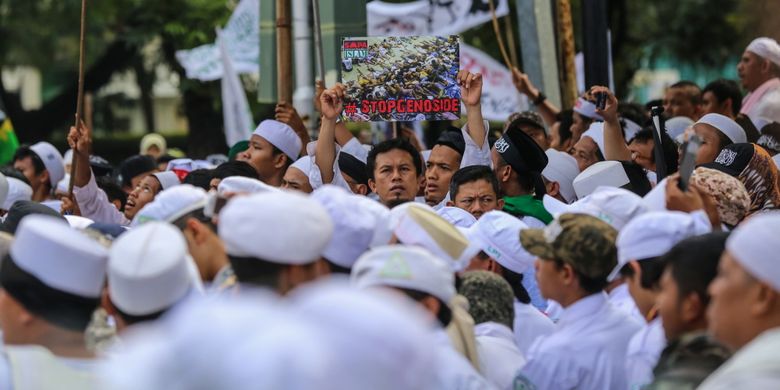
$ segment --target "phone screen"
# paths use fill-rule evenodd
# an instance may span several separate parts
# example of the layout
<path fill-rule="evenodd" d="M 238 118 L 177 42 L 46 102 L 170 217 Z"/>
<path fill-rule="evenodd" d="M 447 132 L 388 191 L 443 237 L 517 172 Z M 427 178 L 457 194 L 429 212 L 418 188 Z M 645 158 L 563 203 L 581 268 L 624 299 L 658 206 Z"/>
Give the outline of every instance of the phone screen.
<path fill-rule="evenodd" d="M 696 135 L 692 135 L 682 146 L 682 150 L 684 154 L 680 166 L 680 178 L 678 186 L 683 191 L 687 191 L 690 182 L 690 178 L 696 165 L 696 158 L 702 140 Z"/>

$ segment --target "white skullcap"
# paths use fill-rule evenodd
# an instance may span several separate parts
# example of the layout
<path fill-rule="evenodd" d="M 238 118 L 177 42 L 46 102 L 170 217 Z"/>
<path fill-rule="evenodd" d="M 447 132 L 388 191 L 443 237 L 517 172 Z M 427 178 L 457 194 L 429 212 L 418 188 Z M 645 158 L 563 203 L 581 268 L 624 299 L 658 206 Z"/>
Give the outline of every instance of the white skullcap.
<path fill-rule="evenodd" d="M 187 158 L 181 158 L 169 161 L 167 166 L 166 171 L 178 171 L 189 172 L 200 169 L 212 169 L 216 166 L 205 160 L 194 160 Z"/>
<path fill-rule="evenodd" d="M 56 186 L 55 191 L 59 193 L 67 193 L 68 191 L 69 186 L 70 182 L 70 174 L 66 173 L 64 177 L 58 182 Z"/>
<path fill-rule="evenodd" d="M 604 134 L 603 122 L 593 122 L 589 127 L 582 135 L 581 137 L 588 137 L 592 139 L 596 143 L 599 150 L 602 156 L 605 156 Z"/>
<path fill-rule="evenodd" d="M 573 181 L 580 172 L 576 159 L 567 153 L 561 152 L 550 148 L 545 151 L 549 162 L 542 172 L 542 176 L 549 181 L 558 182 L 561 196 L 568 202 L 573 202 L 576 198 L 576 194 L 573 187 Z"/>
<path fill-rule="evenodd" d="M 391 210 L 391 219 L 397 216 L 397 222 L 394 226 L 393 232 L 400 242 L 407 245 L 416 245 L 425 248 L 438 257 L 450 261 L 451 268 L 457 270 L 462 267 L 466 260 L 470 260 L 477 253 L 469 253 L 469 242 L 465 235 L 454 226 L 441 217 L 429 207 L 410 202 L 399 206 Z"/>
<path fill-rule="evenodd" d="M 711 233 L 712 227 L 708 221 L 696 218 L 687 213 L 672 211 L 662 211 L 660 212 L 649 212 L 639 216 L 627 224 L 618 234 L 616 242 L 618 253 L 618 263 L 608 277 L 610 281 L 615 280 L 623 266 L 633 260 L 639 261 L 658 257 L 665 254 L 677 243 L 689 237 Z"/>
<path fill-rule="evenodd" d="M 569 205 L 564 204 L 556 199 L 546 196 L 543 201 L 546 209 L 556 216 L 565 213 L 576 213 L 587 214 L 596 217 L 609 224 L 618 231 L 619 231 L 629 222 L 636 217 L 648 211 L 644 203 L 643 198 L 630 191 L 620 188 L 602 186 L 597 188 L 593 193 Z"/>
<path fill-rule="evenodd" d="M 445 206 L 437 210 L 436 209 L 436 213 L 449 223 L 457 227 L 468 228 L 478 221 L 472 214 L 460 208 L 456 207 Z"/>
<path fill-rule="evenodd" d="M 72 164 L 73 152 L 74 154 L 73 149 L 69 149 L 64 153 L 63 157 L 63 161 L 64 165 L 67 165 Z"/>
<path fill-rule="evenodd" d="M 470 230 L 469 238 L 480 243 L 480 249 L 502 266 L 520 275 L 533 266 L 536 257 L 525 250 L 520 242 L 520 232 L 529 227 L 517 218 L 502 211 L 494 210 L 484 214 Z"/>
<path fill-rule="evenodd" d="M 78 230 L 82 230 L 87 228 L 95 222 L 93 220 L 85 217 L 73 215 L 66 215 L 64 216 L 68 223 L 71 228 Z"/>
<path fill-rule="evenodd" d="M 302 148 L 302 142 L 300 138 L 291 127 L 284 123 L 274 120 L 269 119 L 261 122 L 252 134 L 263 138 L 283 152 L 294 161 L 298 159 L 300 153 Z"/>
<path fill-rule="evenodd" d="M 295 265 L 311 263 L 318 260 L 332 238 L 333 224 L 327 212 L 319 203 L 302 195 L 288 192 L 268 192 L 233 198 L 220 213 L 218 231 L 228 254 L 234 256 L 255 258 L 274 263 Z"/>
<path fill-rule="evenodd" d="M 355 204 L 371 214 L 376 222 L 370 246 L 372 248 L 378 246 L 383 246 L 388 244 L 392 238 L 393 233 L 390 225 L 391 213 L 389 208 L 377 201 L 365 196 L 358 196 L 352 199 Z"/>
<path fill-rule="evenodd" d="M 281 191 L 277 188 L 264 183 L 259 180 L 240 176 L 230 176 L 220 181 L 216 192 L 221 196 L 225 196 L 231 194 L 245 194 L 267 192 L 277 192 Z"/>
<path fill-rule="evenodd" d="M 151 202 L 147 204 L 137 213 L 132 222 L 132 226 L 137 226 L 152 221 L 158 221 L 173 222 L 185 215 L 200 208 L 204 208 L 207 202 L 207 194 L 203 189 L 185 184 L 160 192 Z"/>
<path fill-rule="evenodd" d="M 585 117 L 596 120 L 603 121 L 603 119 L 600 115 L 596 113 L 596 105 L 593 103 L 583 98 L 578 98 L 573 109 L 576 112 Z"/>
<path fill-rule="evenodd" d="M 665 125 L 667 133 L 672 139 L 676 139 L 684 133 L 687 128 L 694 124 L 694 121 L 688 117 L 682 116 L 678 116 L 669 119 L 665 121 Z"/>
<path fill-rule="evenodd" d="M 169 171 L 163 172 L 158 172 L 151 174 L 159 181 L 161 186 L 161 190 L 166 190 L 172 188 L 181 184 L 181 183 L 176 173 Z"/>
<path fill-rule="evenodd" d="M 146 155 L 148 150 L 152 146 L 156 146 L 161 154 L 163 154 L 166 152 L 167 144 L 165 138 L 161 135 L 157 133 L 150 133 L 141 138 L 140 145 L 140 149 L 139 154 Z"/>
<path fill-rule="evenodd" d="M 1 208 L 4 210 L 10 210 L 11 206 L 17 201 L 22 200 L 30 201 L 32 196 L 32 189 L 30 185 L 16 178 L 10 177 L 6 178 L 8 185 L 8 192 Z"/>
<path fill-rule="evenodd" d="M 641 126 L 635 122 L 627 118 L 622 118 L 624 123 L 623 130 L 624 134 L 624 138 L 626 142 L 630 142 L 634 138 L 638 132 L 642 130 Z"/>
<path fill-rule="evenodd" d="M 602 186 L 621 187 L 630 183 L 630 181 L 621 162 L 617 161 L 602 161 L 594 164 L 578 175 L 573 182 L 573 186 L 578 198 L 582 198 L 594 192 L 596 188 Z"/>
<path fill-rule="evenodd" d="M 51 288 L 86 298 L 100 298 L 105 280 L 107 253 L 107 249 L 85 235 L 71 228 L 64 221 L 50 216 L 38 215 L 30 215 L 22 219 L 16 232 L 15 239 L 9 252 L 14 262 L 19 268 L 35 277 Z"/>
<path fill-rule="evenodd" d="M 295 168 L 299 170 L 307 176 L 311 169 L 313 162 L 313 160 L 311 156 L 306 155 L 301 157 L 293 163 L 290 167 Z"/>
<path fill-rule="evenodd" d="M 755 39 L 747 46 L 746 50 L 755 54 L 780 66 L 780 45 L 778 45 L 777 41 L 771 38 L 765 37 L 760 37 Z"/>
<path fill-rule="evenodd" d="M 42 161 L 49 174 L 50 183 L 52 188 L 55 188 L 57 184 L 65 175 L 64 164 L 61 154 L 51 143 L 41 141 L 29 147 Z"/>
<path fill-rule="evenodd" d="M 711 126 L 725 135 L 734 143 L 747 143 L 747 138 L 744 129 L 732 119 L 723 115 L 714 113 L 703 115 L 695 124 L 706 124 Z"/>
<path fill-rule="evenodd" d="M 333 185 L 326 185 L 316 190 L 311 194 L 311 198 L 321 204 L 329 214 L 334 225 L 333 237 L 321 255 L 328 260 L 342 267 L 351 268 L 359 256 L 368 250 L 373 237 L 376 221 L 373 214 L 361 207 L 354 200 L 357 196 L 350 193 L 340 187 Z"/>
<path fill-rule="evenodd" d="M 440 258 L 423 248 L 415 246 L 401 245 L 390 245 L 372 249 L 360 257 L 353 267 L 351 277 L 353 284 L 360 288 L 387 286 L 424 292 L 440 299 L 443 303 L 448 304 L 455 295 L 455 280 L 453 271 L 447 261 Z"/>
<path fill-rule="evenodd" d="M 4 204 L 9 195 L 10 189 L 9 179 L 4 175 L 0 172 L 0 204 Z"/>
<path fill-rule="evenodd" d="M 184 298 L 191 288 L 191 280 L 187 264 L 187 244 L 181 232 L 174 226 L 163 222 L 153 221 L 133 229 L 122 235 L 113 243 L 109 253 L 108 268 L 108 285 L 111 301 L 118 309 L 127 314 L 137 316 L 150 315 L 167 309 Z"/>
<path fill-rule="evenodd" d="M 780 241 L 776 239 L 777 233 L 780 229 L 780 212 L 768 212 L 759 214 L 746 220 L 736 228 L 726 241 L 726 249 L 739 264 L 752 276 L 769 284 L 775 291 L 780 291 L 780 267 L 777 267 L 777 259 L 780 252 Z"/>

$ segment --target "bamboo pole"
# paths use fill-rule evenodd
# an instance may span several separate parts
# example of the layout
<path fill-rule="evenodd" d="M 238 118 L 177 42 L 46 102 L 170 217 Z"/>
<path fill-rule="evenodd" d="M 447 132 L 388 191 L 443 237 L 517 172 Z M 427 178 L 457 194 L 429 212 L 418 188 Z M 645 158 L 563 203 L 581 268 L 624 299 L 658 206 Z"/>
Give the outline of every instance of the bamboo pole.
<path fill-rule="evenodd" d="M 290 4 L 289 0 L 276 0 L 276 28 L 277 32 L 276 36 L 277 44 L 277 90 L 278 102 L 283 102 L 292 103 L 292 66 L 291 19 Z"/>
<path fill-rule="evenodd" d="M 84 83 L 85 51 L 85 38 L 86 10 L 87 4 L 86 0 L 82 0 L 81 5 L 80 28 L 79 51 L 78 87 L 77 90 L 77 102 L 75 120 L 75 127 L 78 128 L 81 122 L 83 107 Z M 72 194 L 74 185 L 77 159 L 73 159 L 71 166 L 70 177 L 68 189 L 68 197 L 72 198 Z"/>

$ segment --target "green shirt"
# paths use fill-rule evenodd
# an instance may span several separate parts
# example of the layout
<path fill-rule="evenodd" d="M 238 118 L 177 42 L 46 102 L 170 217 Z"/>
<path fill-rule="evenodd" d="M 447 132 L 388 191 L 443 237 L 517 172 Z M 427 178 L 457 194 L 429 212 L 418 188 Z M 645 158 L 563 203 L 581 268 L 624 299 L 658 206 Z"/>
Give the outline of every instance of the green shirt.
<path fill-rule="evenodd" d="M 529 216 L 538 219 L 548 225 L 553 220 L 553 216 L 545 209 L 542 201 L 537 199 L 532 195 L 520 195 L 522 196 L 508 197 L 503 197 L 505 203 L 503 211 L 518 217 Z"/>

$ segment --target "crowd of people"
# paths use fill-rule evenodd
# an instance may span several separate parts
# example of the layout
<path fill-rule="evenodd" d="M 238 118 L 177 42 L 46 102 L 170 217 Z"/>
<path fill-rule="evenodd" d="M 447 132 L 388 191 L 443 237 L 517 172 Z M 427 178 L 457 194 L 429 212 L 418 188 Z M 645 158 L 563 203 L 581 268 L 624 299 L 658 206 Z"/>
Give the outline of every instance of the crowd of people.
<path fill-rule="evenodd" d="M 745 97 L 735 81 L 717 79 L 703 88 L 685 80 L 669 86 L 662 101 L 641 105 L 622 102 L 606 87 L 593 86 L 568 110 L 558 110 L 518 69 L 513 70 L 515 87 L 531 99 L 537 110 L 515 113 L 494 134 L 481 114 L 482 76 L 459 70 L 455 79 L 466 114 L 465 126 L 444 131 L 429 151 L 401 136 L 372 145 L 362 145 L 339 119 L 348 96 L 343 84 L 319 89 L 317 108 L 322 119 L 316 141 L 310 141 L 290 104 L 278 105 L 275 119 L 263 120 L 249 138 L 206 160 L 171 157 L 160 135 L 145 136 L 139 152 L 115 168 L 93 151 L 91 129 L 83 124 L 70 128 L 66 156 L 46 141 L 19 148 L 12 164 L 0 173 L 0 330 L 0 389 L 564 389 L 780 389 L 780 267 L 774 266 L 780 243 L 774 236 L 780 229 L 780 145 L 780 44 L 768 38 L 757 38 L 747 47 L 737 68 Z M 680 169 L 681 145 L 694 135 L 702 140 L 690 178 Z M 663 127 L 657 130 L 648 113 L 653 105 L 664 107 Z"/>

